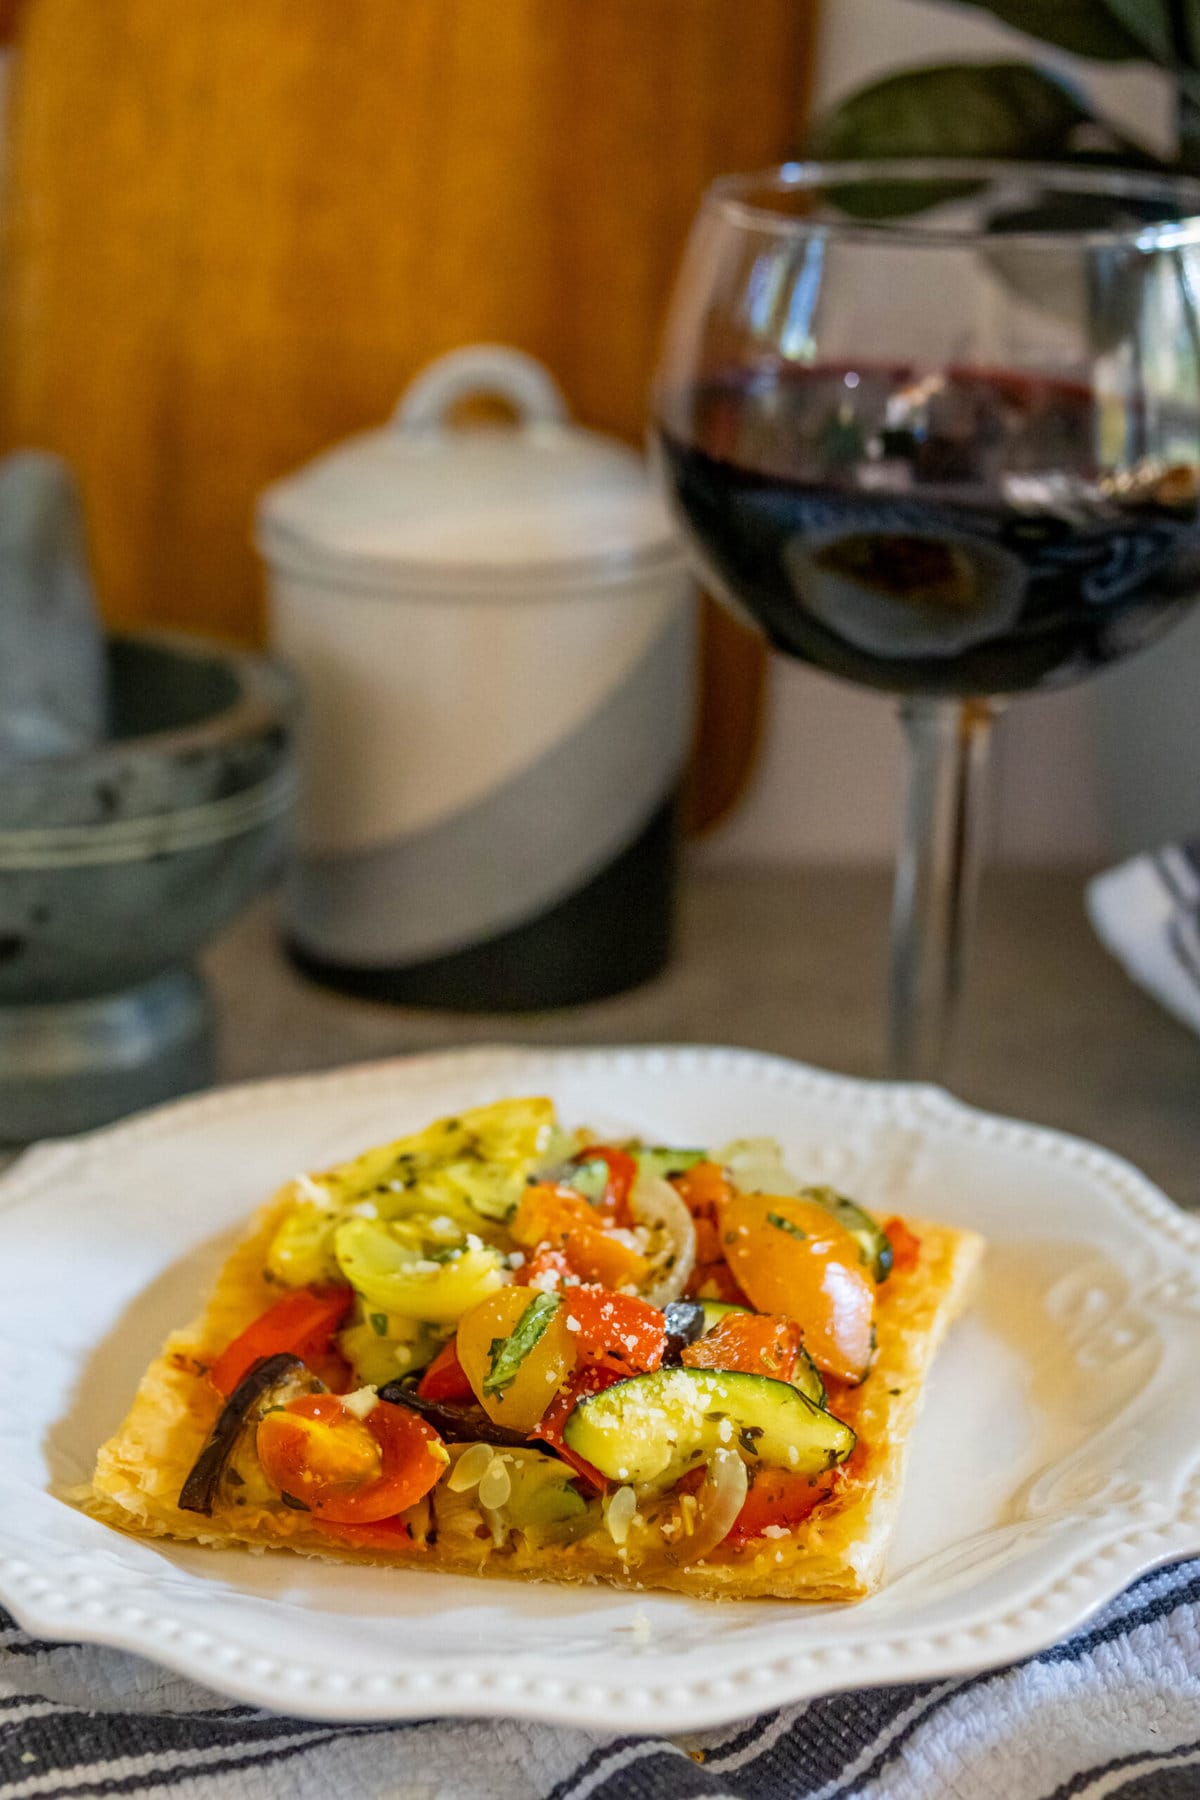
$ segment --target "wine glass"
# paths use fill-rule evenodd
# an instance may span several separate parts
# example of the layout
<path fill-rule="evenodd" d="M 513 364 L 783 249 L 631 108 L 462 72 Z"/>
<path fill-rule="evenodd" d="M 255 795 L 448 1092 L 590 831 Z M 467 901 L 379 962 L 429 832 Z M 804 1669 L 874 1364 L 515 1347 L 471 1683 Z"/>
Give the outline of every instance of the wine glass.
<path fill-rule="evenodd" d="M 669 495 L 701 578 L 778 649 L 840 677 L 897 694 L 912 762 L 894 898 L 889 1051 L 893 1074 L 926 1078 L 940 1073 L 962 978 L 978 856 L 978 802 L 991 721 L 1008 695 L 1077 681 L 1160 636 L 1200 594 L 1200 183 L 1102 170 L 926 160 L 794 166 L 717 182 L 704 197 L 677 281 L 653 396 L 653 435 Z"/>

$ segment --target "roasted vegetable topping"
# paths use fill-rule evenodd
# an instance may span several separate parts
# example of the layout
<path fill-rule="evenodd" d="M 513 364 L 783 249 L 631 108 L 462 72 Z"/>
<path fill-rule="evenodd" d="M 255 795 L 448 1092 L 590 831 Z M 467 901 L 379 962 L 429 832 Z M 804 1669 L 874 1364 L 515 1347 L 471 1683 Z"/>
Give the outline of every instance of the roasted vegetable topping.
<path fill-rule="evenodd" d="M 266 1414 L 257 1427 L 256 1448 L 264 1471 L 286 1502 L 298 1503 L 318 1519 L 343 1524 L 371 1524 L 404 1511 L 431 1489 L 450 1460 L 438 1433 L 413 1411 L 379 1404 L 361 1421 L 336 1396 L 322 1395 L 298 1399 Z"/>
<path fill-rule="evenodd" d="M 457 1333 L 457 1357 L 476 1398 L 493 1422 L 528 1434 L 535 1427 L 576 1361 L 574 1342 L 557 1296 L 532 1292 L 527 1288 L 505 1287 L 490 1297 L 464 1317 Z"/>
<path fill-rule="evenodd" d="M 257 1406 L 263 1403 L 282 1382 L 302 1371 L 304 1366 L 299 1356 L 282 1352 L 259 1359 L 246 1370 L 228 1397 L 205 1444 L 184 1483 L 177 1503 L 181 1510 L 211 1515 L 221 1479 L 239 1436 Z"/>
<path fill-rule="evenodd" d="M 837 1487 L 831 1472 L 851 1455 L 855 1433 L 829 1412 L 821 1369 L 845 1383 L 863 1379 L 871 1359 L 876 1284 L 917 1261 L 919 1242 L 899 1219 L 882 1229 L 860 1206 L 829 1188 L 800 1189 L 771 1140 L 744 1141 L 718 1153 L 611 1144 L 556 1128 L 550 1102 L 534 1098 L 478 1108 L 296 1184 L 296 1203 L 269 1246 L 268 1277 L 292 1288 L 216 1357 L 209 1379 L 228 1400 L 179 1497 L 182 1508 L 210 1513 L 219 1492 L 232 1503 L 284 1505 L 350 1542 L 387 1547 L 445 1529 L 462 1549 L 520 1531 L 533 1541 L 564 1543 L 604 1529 L 633 1567 L 698 1560 L 719 1545 L 792 1530 Z"/>
<path fill-rule="evenodd" d="M 514 1329 L 506 1338 L 493 1340 L 489 1353 L 489 1367 L 482 1384 L 484 1396 L 500 1397 L 512 1384 L 530 1353 L 545 1333 L 560 1304 L 558 1297 L 540 1292 L 526 1303 Z"/>
<path fill-rule="evenodd" d="M 872 1355 L 875 1284 L 863 1267 L 858 1243 L 826 1209 L 807 1199 L 779 1196 L 736 1194 L 723 1208 L 723 1238 L 726 1256 L 734 1276 L 759 1311 L 795 1317 L 803 1326 L 805 1347 L 821 1371 L 854 1383 L 864 1377 Z"/>
<path fill-rule="evenodd" d="M 314 1367 L 329 1356 L 333 1335 L 349 1310 L 354 1297 L 350 1287 L 302 1288 L 283 1297 L 252 1323 L 226 1349 L 212 1365 L 208 1376 L 220 1394 L 231 1395 L 247 1371 L 261 1358 L 286 1351 Z"/>
<path fill-rule="evenodd" d="M 466 1443 L 478 1441 L 498 1446 L 511 1447 L 525 1445 L 528 1434 L 495 1423 L 473 1399 L 467 1401 L 439 1400 L 424 1396 L 419 1389 L 400 1381 L 379 1389 L 380 1401 L 407 1407 L 428 1421 L 447 1443 Z"/>
<path fill-rule="evenodd" d="M 819 1473 L 850 1456 L 856 1438 L 850 1428 L 814 1404 L 792 1384 L 748 1373 L 679 1368 L 667 1369 L 618 1383 L 602 1393 L 579 1401 L 563 1427 L 564 1442 L 608 1479 L 634 1484 L 671 1483 L 718 1449 L 736 1449 L 748 1460 L 805 1473 Z"/>

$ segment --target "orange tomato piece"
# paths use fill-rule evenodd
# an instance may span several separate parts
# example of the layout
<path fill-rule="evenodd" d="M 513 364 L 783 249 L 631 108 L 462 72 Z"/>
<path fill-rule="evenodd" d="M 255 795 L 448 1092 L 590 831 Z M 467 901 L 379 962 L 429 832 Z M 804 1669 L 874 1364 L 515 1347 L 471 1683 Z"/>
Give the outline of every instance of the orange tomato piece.
<path fill-rule="evenodd" d="M 669 1178 L 694 1218 L 703 1216 L 718 1220 L 721 1208 L 736 1192 L 723 1167 L 711 1160 L 705 1159 Z"/>
<path fill-rule="evenodd" d="M 889 1220 L 883 1228 L 891 1244 L 893 1254 L 892 1273 L 904 1273 L 916 1267 L 920 1259 L 921 1239 L 911 1231 L 903 1220 L 897 1217 Z"/>
<path fill-rule="evenodd" d="M 548 1292 L 562 1292 L 569 1282 L 576 1283 L 580 1279 L 578 1271 L 573 1268 L 564 1250 L 546 1245 L 532 1253 L 516 1273 L 514 1280 L 516 1285 L 533 1286 Z"/>
<path fill-rule="evenodd" d="M 782 1316 L 735 1312 L 722 1316 L 714 1327 L 682 1351 L 681 1361 L 686 1366 L 753 1373 L 784 1381 L 791 1380 L 801 1345 L 803 1333 L 798 1323 Z"/>
<path fill-rule="evenodd" d="M 256 1431 L 256 1450 L 265 1476 L 281 1493 L 311 1513 L 317 1522 L 368 1525 L 393 1516 L 416 1504 L 433 1486 L 449 1461 L 439 1434 L 410 1409 L 382 1402 L 361 1422 L 333 1395 L 301 1396 L 280 1410 L 266 1412 Z"/>
<path fill-rule="evenodd" d="M 723 1168 L 708 1159 L 672 1177 L 671 1182 L 690 1211 L 696 1234 L 696 1262 L 687 1286 L 687 1296 L 716 1299 L 735 1304 L 746 1304 L 746 1298 L 732 1277 L 725 1262 L 722 1233 L 723 1208 L 736 1193 Z"/>
<path fill-rule="evenodd" d="M 804 1345 L 820 1369 L 842 1380 L 855 1383 L 865 1377 L 873 1352 L 874 1284 L 863 1268 L 858 1242 L 827 1212 L 814 1202 L 792 1197 L 738 1194 L 723 1208 L 723 1240 L 728 1266 L 758 1312 L 785 1314 L 802 1324 Z"/>
<path fill-rule="evenodd" d="M 510 1227 L 515 1240 L 525 1249 L 558 1248 L 581 1278 L 613 1289 L 641 1283 L 650 1271 L 647 1259 L 604 1228 L 601 1219 L 585 1199 L 566 1188 L 543 1182 L 526 1189 Z"/>
<path fill-rule="evenodd" d="M 733 1195 L 734 1191 L 723 1169 L 714 1163 L 705 1159 L 670 1179 L 691 1214 L 696 1232 L 696 1265 L 711 1264 L 721 1260 L 721 1215 L 724 1206 Z"/>
<path fill-rule="evenodd" d="M 524 1434 L 530 1433 L 543 1416 L 552 1399 L 576 1365 L 577 1353 L 574 1335 L 566 1329 L 565 1302 L 551 1299 L 547 1294 L 513 1285 L 499 1288 L 467 1312 L 459 1322 L 456 1340 L 459 1362 L 480 1405 L 493 1421 Z M 523 1354 L 500 1389 L 491 1386 L 496 1354 L 521 1327 L 529 1313 L 531 1326 L 541 1322 L 537 1335 L 528 1340 Z"/>

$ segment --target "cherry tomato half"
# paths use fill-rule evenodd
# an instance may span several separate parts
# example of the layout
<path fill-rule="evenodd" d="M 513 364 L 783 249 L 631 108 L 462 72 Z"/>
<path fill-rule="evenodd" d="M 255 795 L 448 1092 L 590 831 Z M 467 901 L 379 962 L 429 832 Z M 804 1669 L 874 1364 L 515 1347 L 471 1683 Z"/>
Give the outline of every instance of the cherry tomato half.
<path fill-rule="evenodd" d="M 873 1347 L 874 1283 L 863 1270 L 858 1242 L 822 1206 L 799 1197 L 738 1194 L 723 1207 L 723 1244 L 728 1265 L 758 1311 L 784 1314 L 802 1324 L 805 1348 L 821 1370 L 851 1382 L 862 1380 L 869 1366 Z"/>
<path fill-rule="evenodd" d="M 431 1489 L 450 1460 L 438 1433 L 412 1410 L 380 1401 L 364 1421 L 360 1421 L 333 1395 L 300 1396 L 280 1410 L 267 1412 L 257 1426 L 256 1449 L 264 1474 L 287 1498 L 300 1503 L 319 1522 L 368 1525 L 405 1511 Z"/>

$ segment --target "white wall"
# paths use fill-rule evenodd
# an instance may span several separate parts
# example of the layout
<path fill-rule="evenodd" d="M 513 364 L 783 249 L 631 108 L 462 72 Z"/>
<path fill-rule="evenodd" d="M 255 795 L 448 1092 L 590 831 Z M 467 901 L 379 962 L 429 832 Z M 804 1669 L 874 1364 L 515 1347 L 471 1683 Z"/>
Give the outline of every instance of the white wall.
<path fill-rule="evenodd" d="M 1083 688 L 1017 703 L 997 733 L 993 822 L 996 853 L 1014 860 L 1099 859 L 1136 844 L 1145 834 L 1200 829 L 1200 709 L 1196 709 L 1195 761 L 1190 757 L 1190 694 L 1200 693 L 1200 629 L 1186 628 L 1169 648 Z M 748 794 L 734 817 L 713 834 L 702 854 L 718 860 L 876 860 L 892 855 L 903 748 L 891 703 L 773 657 L 770 705 L 763 750 Z M 1104 110 L 1158 149 L 1169 143 L 1170 95 L 1156 72 L 1134 66 L 1077 63 L 991 21 L 985 13 L 928 0 L 825 0 L 815 95 L 817 109 L 862 83 L 907 63 L 1031 54 L 1081 77 Z M 1153 732 L 1139 728 L 1167 685 L 1173 688 L 1172 723 Z M 1146 787 L 1154 790 L 1155 806 L 1140 804 Z"/>

